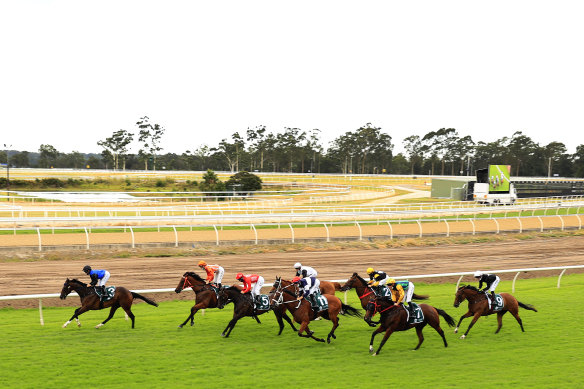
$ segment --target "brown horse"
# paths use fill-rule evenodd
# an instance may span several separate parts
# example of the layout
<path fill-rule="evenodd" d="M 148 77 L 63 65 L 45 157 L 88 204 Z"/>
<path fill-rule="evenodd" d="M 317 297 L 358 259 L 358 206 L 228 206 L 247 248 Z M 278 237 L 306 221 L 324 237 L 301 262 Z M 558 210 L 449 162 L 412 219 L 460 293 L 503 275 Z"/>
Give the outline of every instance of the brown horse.
<path fill-rule="evenodd" d="M 367 306 L 371 298 L 375 296 L 372 288 L 368 286 L 368 282 L 360 276 L 355 272 L 340 289 L 342 291 L 346 291 L 354 287 L 364 310 Z M 411 299 L 420 300 L 427 300 L 430 296 L 422 295 L 418 295 L 414 293 Z"/>
<path fill-rule="evenodd" d="M 141 299 L 149 304 L 157 307 L 159 305 L 156 302 L 135 292 L 130 291 L 123 287 L 116 287 L 113 298 L 107 301 L 100 302 L 100 298 L 96 293 L 94 287 L 90 287 L 86 284 L 76 279 L 71 279 L 67 278 L 64 284 L 59 298 L 63 300 L 74 290 L 79 296 L 81 300 L 81 307 L 76 309 L 73 315 L 63 326 L 63 328 L 67 327 L 70 322 L 75 319 L 79 328 L 81 324 L 78 316 L 87 311 L 92 310 L 100 310 L 106 308 L 111 307 L 109 315 L 102 323 L 98 324 L 95 328 L 99 328 L 109 321 L 114 315 L 117 309 L 121 306 L 132 322 L 132 329 L 135 325 L 135 317 L 131 310 L 131 306 L 135 298 Z"/>
<path fill-rule="evenodd" d="M 445 347 L 448 346 L 444 333 L 440 326 L 440 320 L 439 315 L 443 317 L 449 326 L 454 326 L 455 320 L 444 311 L 427 304 L 419 304 L 425 318 L 421 323 L 413 324 L 408 323 L 408 317 L 407 310 L 401 305 L 396 305 L 384 298 L 372 298 L 367 306 L 364 320 L 371 325 L 375 325 L 371 320 L 375 313 L 379 312 L 381 317 L 379 323 L 381 324 L 372 334 L 368 351 L 373 352 L 373 344 L 375 336 L 379 333 L 385 331 L 385 334 L 377 350 L 373 355 L 377 355 L 391 334 L 396 331 L 404 331 L 415 327 L 419 341 L 414 350 L 419 349 L 424 340 L 423 328 L 428 324 L 437 331 L 442 338 Z"/>
<path fill-rule="evenodd" d="M 300 324 L 298 335 L 302 337 L 309 337 L 323 343 L 324 339 L 315 337 L 313 332 L 308 327 L 310 321 L 314 320 L 318 317 L 322 317 L 332 322 L 333 326 L 327 337 L 327 342 L 330 343 L 331 337 L 336 339 L 335 331 L 339 324 L 338 314 L 345 314 L 351 316 L 361 317 L 361 313 L 357 310 L 349 305 L 343 304 L 339 298 L 333 295 L 322 295 L 328 300 L 328 310 L 315 314 L 309 302 L 299 296 L 302 294 L 297 285 L 277 277 L 270 294 L 271 295 L 270 304 L 273 308 L 283 305 L 290 311 L 293 316 L 295 321 Z M 302 334 L 306 331 L 306 335 Z"/>
<path fill-rule="evenodd" d="M 175 293 L 180 293 L 183 289 L 191 288 L 195 293 L 195 304 L 191 309 L 191 313 L 183 323 L 178 326 L 178 328 L 182 328 L 190 319 L 190 325 L 194 326 L 194 316 L 198 310 L 202 309 L 218 307 L 217 295 L 213 287 L 205 282 L 206 281 L 197 274 L 193 272 L 186 272 L 181 278 L 175 290 Z"/>
<path fill-rule="evenodd" d="M 337 291 L 341 291 L 341 286 L 339 282 L 323 281 L 321 279 L 320 284 L 320 289 L 322 294 L 326 294 L 335 295 L 336 290 Z"/>
<path fill-rule="evenodd" d="M 241 294 L 241 289 L 237 286 L 223 288 L 219 294 L 220 302 L 225 305 L 230 302 L 234 302 L 234 310 L 233 317 L 224 330 L 222 334 L 223 337 L 228 337 L 239 319 L 247 316 L 254 317 L 257 321 L 257 316 L 272 310 L 271 307 L 266 310 L 254 310 L 250 294 Z M 280 328 L 278 335 L 282 333 L 284 327 L 283 318 L 291 326 L 294 331 L 298 331 L 297 330 L 292 321 L 286 313 L 286 307 L 282 305 L 274 308 L 273 310 Z"/>
<path fill-rule="evenodd" d="M 458 288 L 455 296 L 454 307 L 458 307 L 465 299 L 468 301 L 468 310 L 460 319 L 454 331 L 456 334 L 462 321 L 465 317 L 474 317 L 465 333 L 459 338 L 465 339 L 470 330 L 481 316 L 486 316 L 497 313 L 498 326 L 495 333 L 499 332 L 502 326 L 502 318 L 505 313 L 509 312 L 515 317 L 521 328 L 522 332 L 525 332 L 522 323 L 522 321 L 518 314 L 518 307 L 538 312 L 532 305 L 522 303 L 510 294 L 506 293 L 499 293 L 503 300 L 503 309 L 500 311 L 495 311 L 489 307 L 488 295 L 480 291 L 476 287 L 469 285 L 463 285 Z"/>

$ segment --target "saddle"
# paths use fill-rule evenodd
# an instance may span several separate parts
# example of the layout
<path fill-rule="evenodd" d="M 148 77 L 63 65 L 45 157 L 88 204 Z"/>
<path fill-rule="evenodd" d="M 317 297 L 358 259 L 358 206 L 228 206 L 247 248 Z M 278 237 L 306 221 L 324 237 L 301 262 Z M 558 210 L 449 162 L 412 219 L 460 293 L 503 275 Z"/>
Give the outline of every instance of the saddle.
<path fill-rule="evenodd" d="M 114 296 L 116 287 L 114 286 L 109 286 L 105 288 L 105 294 L 103 297 L 100 288 L 96 287 L 95 291 L 97 295 L 102 301 L 103 302 L 111 300 Z"/>
<path fill-rule="evenodd" d="M 310 299 L 308 299 L 310 303 L 312 308 L 317 312 L 322 312 L 320 311 L 328 310 L 328 301 L 324 296 L 323 297 L 319 291 L 315 291 L 317 292 L 314 292 Z"/>

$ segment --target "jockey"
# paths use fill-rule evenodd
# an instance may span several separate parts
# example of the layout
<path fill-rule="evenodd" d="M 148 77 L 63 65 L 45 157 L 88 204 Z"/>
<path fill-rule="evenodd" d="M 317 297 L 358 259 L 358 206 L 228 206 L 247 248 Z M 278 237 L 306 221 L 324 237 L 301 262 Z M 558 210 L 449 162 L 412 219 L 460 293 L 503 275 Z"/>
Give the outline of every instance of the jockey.
<path fill-rule="evenodd" d="M 493 274 L 487 274 L 480 271 L 476 271 L 473 276 L 478 279 L 479 283 L 478 289 L 481 289 L 483 283 L 486 284 L 485 288 L 480 291 L 486 294 L 490 292 L 493 305 L 495 301 L 495 289 L 499 283 L 500 279 L 497 275 Z"/>
<path fill-rule="evenodd" d="M 252 300 L 255 306 L 255 298 L 261 294 L 261 289 L 264 283 L 264 278 L 256 274 L 252 274 L 244 275 L 241 272 L 236 274 L 236 280 L 243 282 L 243 288 L 241 293 L 246 293 L 250 292 L 251 294 Z"/>
<path fill-rule="evenodd" d="M 317 271 L 313 268 L 308 266 L 304 266 L 299 262 L 298 262 L 294 264 L 294 268 L 296 269 L 296 276 L 304 278 L 312 277 L 316 277 L 317 275 Z"/>
<path fill-rule="evenodd" d="M 375 294 L 379 297 L 391 297 L 382 294 L 383 286 L 386 285 L 389 278 L 385 272 L 381 271 L 376 271 L 371 267 L 367 268 L 367 273 L 371 279 L 368 282 L 368 284 L 373 290 Z"/>
<path fill-rule="evenodd" d="M 297 299 L 305 298 L 310 302 L 316 316 L 318 310 L 318 306 L 317 302 L 314 298 L 314 293 L 320 290 L 320 281 L 316 277 L 312 277 L 300 278 L 299 276 L 295 276 L 292 280 L 293 283 L 297 284 L 302 292 L 302 296 L 299 296 Z"/>
<path fill-rule="evenodd" d="M 395 304 L 403 304 L 404 302 L 408 304 L 407 308 L 411 316 L 415 315 L 414 314 L 414 306 L 410 303 L 414 293 L 414 284 L 408 280 L 404 281 L 396 282 L 393 278 L 388 280 L 387 284 L 392 290 L 396 291 L 398 295 L 397 300 Z"/>
<path fill-rule="evenodd" d="M 200 260 L 198 264 L 199 267 L 206 271 L 207 275 L 206 282 L 210 283 L 214 282 L 220 289 L 221 287 L 221 283 L 224 273 L 224 267 L 217 265 L 213 265 L 207 264 L 204 260 Z"/>
<path fill-rule="evenodd" d="M 85 265 L 83 269 L 83 273 L 84 272 L 91 277 L 91 281 L 90 285 L 100 289 L 101 294 L 101 300 L 102 302 L 105 298 L 106 293 L 105 288 L 106 283 L 110 277 L 110 273 L 106 270 L 93 270 L 89 265 Z"/>

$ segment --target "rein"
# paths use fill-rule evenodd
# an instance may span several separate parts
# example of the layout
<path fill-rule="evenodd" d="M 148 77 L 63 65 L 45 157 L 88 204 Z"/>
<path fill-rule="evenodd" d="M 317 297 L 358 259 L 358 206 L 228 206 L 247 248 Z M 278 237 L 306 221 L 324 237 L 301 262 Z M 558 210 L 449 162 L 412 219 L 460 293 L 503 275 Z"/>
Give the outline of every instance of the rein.
<path fill-rule="evenodd" d="M 302 300 L 292 299 L 294 300 L 284 300 L 283 296 L 285 291 L 293 296 L 295 295 L 290 291 L 285 289 L 296 285 L 290 284 L 284 287 L 281 286 L 281 283 L 275 293 L 280 293 L 280 298 L 277 300 L 283 300 L 278 302 L 278 305 L 291 303 L 296 302 L 298 303 L 296 307 L 297 310 L 300 307 Z"/>

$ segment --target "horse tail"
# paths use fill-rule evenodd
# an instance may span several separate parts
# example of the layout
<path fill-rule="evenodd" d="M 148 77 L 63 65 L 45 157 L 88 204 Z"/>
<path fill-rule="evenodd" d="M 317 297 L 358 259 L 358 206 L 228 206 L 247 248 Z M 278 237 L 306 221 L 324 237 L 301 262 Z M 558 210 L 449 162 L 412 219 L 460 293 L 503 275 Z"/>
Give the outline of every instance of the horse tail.
<path fill-rule="evenodd" d="M 434 307 L 439 315 L 443 317 L 448 325 L 451 327 L 452 327 L 455 325 L 455 321 L 453 317 L 452 317 L 443 310 L 438 308 Z"/>
<path fill-rule="evenodd" d="M 427 300 L 429 299 L 429 295 L 419 295 L 413 292 L 412 299 L 419 300 Z"/>
<path fill-rule="evenodd" d="M 529 304 L 525 304 L 521 302 L 517 301 L 519 306 L 525 309 L 530 310 L 537 312 L 538 312 L 536 308 L 533 306 Z"/>
<path fill-rule="evenodd" d="M 349 305 L 341 303 L 342 307 L 341 314 L 350 316 L 362 318 L 362 314 L 360 311 Z"/>
<path fill-rule="evenodd" d="M 154 306 L 158 307 L 158 303 L 148 298 L 137 293 L 132 291 L 131 293 L 134 298 L 138 298 L 143 300 L 147 303 Z"/>

